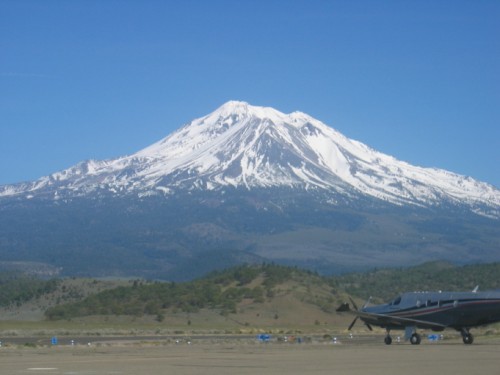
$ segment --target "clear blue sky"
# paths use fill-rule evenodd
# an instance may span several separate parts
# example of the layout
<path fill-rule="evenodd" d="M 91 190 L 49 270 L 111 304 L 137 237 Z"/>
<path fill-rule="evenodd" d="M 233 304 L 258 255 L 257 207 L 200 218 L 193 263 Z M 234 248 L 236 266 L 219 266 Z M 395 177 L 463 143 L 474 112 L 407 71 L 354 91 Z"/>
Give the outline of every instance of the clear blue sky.
<path fill-rule="evenodd" d="M 243 100 L 255 105 L 270 106 L 284 112 L 303 111 L 373 148 L 419 166 L 443 168 L 500 186 L 500 0 L 329 1 L 311 0 L 182 0 L 91 0 L 51 1 L 0 0 L 0 184 L 32 180 L 89 159 L 106 159 L 133 153 L 162 138 L 192 119 L 207 114 L 228 100 Z"/>

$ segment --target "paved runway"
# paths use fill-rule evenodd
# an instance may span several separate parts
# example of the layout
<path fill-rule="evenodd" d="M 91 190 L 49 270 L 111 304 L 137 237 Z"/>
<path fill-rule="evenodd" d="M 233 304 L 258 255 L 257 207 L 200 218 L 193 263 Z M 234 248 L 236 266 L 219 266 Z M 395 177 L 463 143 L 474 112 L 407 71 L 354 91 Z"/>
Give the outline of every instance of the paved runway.
<path fill-rule="evenodd" d="M 433 343 L 424 342 L 420 345 L 400 344 L 387 346 L 377 341 L 358 345 L 354 342 L 347 344 L 319 343 L 305 344 L 242 342 L 182 342 L 176 344 L 156 342 L 116 343 L 104 345 L 47 346 L 34 348 L 14 346 L 0 348 L 0 373 L 9 375 L 22 374 L 63 374 L 67 375 L 122 374 L 136 375 L 141 374 L 155 375 L 164 374 L 208 375 L 245 374 L 347 374 L 373 375 L 400 374 L 410 375 L 435 374 L 469 374 L 473 373 L 500 374 L 500 341 L 479 340 L 474 345 L 464 345 L 458 341 Z"/>

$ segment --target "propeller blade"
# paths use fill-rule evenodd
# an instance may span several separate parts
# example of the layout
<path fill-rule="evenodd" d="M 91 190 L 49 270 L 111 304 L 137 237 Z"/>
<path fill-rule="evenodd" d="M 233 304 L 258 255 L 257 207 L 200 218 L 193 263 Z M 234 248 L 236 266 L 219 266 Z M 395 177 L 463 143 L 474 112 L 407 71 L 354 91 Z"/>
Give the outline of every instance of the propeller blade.
<path fill-rule="evenodd" d="M 372 297 L 370 296 L 364 304 L 362 308 L 362 310 L 370 304 Z"/>
<path fill-rule="evenodd" d="M 349 329 L 350 331 L 357 321 L 359 317 L 360 316 L 357 316 L 348 327 L 348 331 Z M 358 308 L 358 307 L 354 301 L 350 296 L 349 298 L 353 306 L 356 311 L 360 311 Z M 367 327 L 370 331 L 373 331 L 373 329 L 371 325 L 369 323 L 365 322 L 364 322 Z M 365 303 L 362 308 L 363 309 L 370 303 L 371 297 L 365 302 Z"/>
<path fill-rule="evenodd" d="M 352 298 L 350 296 L 349 298 L 355 310 L 358 310 L 358 308 L 356 304 Z"/>
<path fill-rule="evenodd" d="M 358 319 L 358 317 L 356 317 L 349 326 L 348 329 L 349 330 L 351 330 L 354 325 Z"/>

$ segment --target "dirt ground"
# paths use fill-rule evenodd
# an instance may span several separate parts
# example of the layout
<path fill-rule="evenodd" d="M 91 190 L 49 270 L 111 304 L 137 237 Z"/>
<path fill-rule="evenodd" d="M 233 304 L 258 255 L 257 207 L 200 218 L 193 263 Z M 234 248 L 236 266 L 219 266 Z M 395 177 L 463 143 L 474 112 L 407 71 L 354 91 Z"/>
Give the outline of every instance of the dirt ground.
<path fill-rule="evenodd" d="M 13 346 L 0 348 L 0 373 L 8 375 L 23 374 L 65 374 L 69 375 L 122 374 L 145 374 L 149 375 L 168 374 L 204 375 L 247 374 L 341 374 L 380 375 L 393 374 L 469 374 L 473 373 L 500 374 L 500 340 L 478 340 L 472 345 L 465 345 L 458 341 L 432 343 L 424 342 L 416 347 L 407 343 L 388 346 L 378 341 L 358 343 L 354 340 L 348 343 L 260 343 L 256 340 L 241 342 L 210 342 L 152 343 L 134 342 L 105 345 L 90 345 L 29 347 Z"/>

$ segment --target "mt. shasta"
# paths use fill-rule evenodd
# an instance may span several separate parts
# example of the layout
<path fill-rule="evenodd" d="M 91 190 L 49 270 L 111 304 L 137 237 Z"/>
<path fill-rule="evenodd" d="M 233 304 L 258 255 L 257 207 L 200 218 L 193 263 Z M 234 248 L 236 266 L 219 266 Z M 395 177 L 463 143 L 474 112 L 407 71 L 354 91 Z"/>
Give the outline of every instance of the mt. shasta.
<path fill-rule="evenodd" d="M 321 122 L 301 112 L 285 114 L 271 108 L 252 106 L 244 102 L 230 101 L 207 116 L 194 120 L 160 141 L 134 154 L 105 161 L 86 161 L 36 181 L 0 187 L 0 210 L 19 220 L 0 230 L 5 258 L 15 262 L 16 246 L 27 252 L 22 260 L 49 263 L 75 274 L 75 266 L 61 260 L 49 262 L 49 253 L 39 249 L 40 235 L 35 212 L 44 217 L 51 211 L 53 222 L 66 215 L 63 226 L 67 232 L 79 233 L 83 242 L 66 251 L 81 255 L 82 246 L 92 253 L 110 240 L 108 232 L 106 240 L 95 242 L 105 232 L 96 222 L 111 230 L 114 236 L 129 238 L 120 247 L 123 255 L 142 258 L 144 269 L 134 271 L 139 274 L 178 278 L 182 268 L 214 252 L 227 262 L 256 261 L 267 260 L 325 266 L 324 271 L 362 265 L 362 259 L 370 253 L 373 265 L 398 264 L 442 258 L 452 259 L 455 252 L 466 261 L 498 259 L 498 254 L 490 252 L 499 242 L 498 223 L 500 216 L 500 190 L 488 184 L 441 169 L 417 167 L 376 151 L 361 143 L 347 138 Z M 447 238 L 458 230 L 466 230 L 472 238 L 467 238 L 453 250 Z M 382 237 L 394 232 L 407 237 L 407 241 Z M 112 268 L 114 274 L 130 273 L 128 266 Z M 27 237 L 14 239 L 12 230 L 17 233 L 23 226 Z M 95 238 L 88 244 L 82 228 L 90 231 Z M 68 246 L 61 238 L 56 238 L 53 247 Z M 420 248 L 419 255 L 408 256 L 416 247 Z M 255 229 L 261 221 L 267 223 L 266 228 Z M 86 226 L 82 227 L 72 222 L 82 220 Z M 137 247 L 147 242 L 148 251 Z M 432 223 L 449 229 L 431 228 Z M 154 271 L 147 259 L 156 262 Z M 440 238 L 433 245 L 428 241 Z M 106 207 L 106 214 L 98 208 Z"/>

